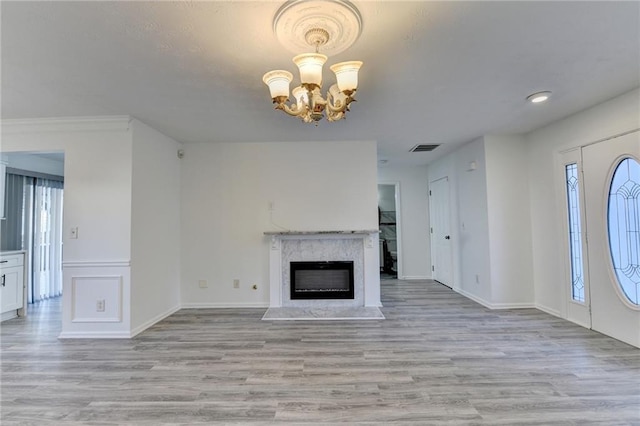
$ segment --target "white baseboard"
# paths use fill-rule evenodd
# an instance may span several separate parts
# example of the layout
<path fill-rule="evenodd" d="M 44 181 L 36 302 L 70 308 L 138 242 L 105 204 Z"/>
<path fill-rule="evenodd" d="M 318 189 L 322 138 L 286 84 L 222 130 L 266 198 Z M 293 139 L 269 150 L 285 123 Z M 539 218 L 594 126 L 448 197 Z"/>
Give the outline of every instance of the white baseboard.
<path fill-rule="evenodd" d="M 58 339 L 129 339 L 133 336 L 128 332 L 101 332 L 63 332 L 59 334 Z"/>
<path fill-rule="evenodd" d="M 511 309 L 524 309 L 537 308 L 533 303 L 522 302 L 508 303 L 492 303 L 485 300 L 462 289 L 456 287 L 455 291 L 472 300 L 492 310 Z"/>
<path fill-rule="evenodd" d="M 492 304 L 487 301 L 460 288 L 456 288 L 453 290 L 464 296 L 490 309 L 494 309 L 490 306 Z"/>
<path fill-rule="evenodd" d="M 535 304 L 535 308 L 556 317 L 563 318 L 562 314 L 558 311 L 554 309 L 550 308 L 544 306 L 539 304 Z"/>
<path fill-rule="evenodd" d="M 399 279 L 404 280 L 429 280 L 432 278 L 429 276 L 401 276 L 403 277 L 399 277 Z"/>
<path fill-rule="evenodd" d="M 180 305 L 179 305 L 172 308 L 161 314 L 160 314 L 139 326 L 135 328 L 131 331 L 130 337 L 133 337 L 137 335 L 150 327 L 166 318 L 175 313 L 181 309 Z"/>
<path fill-rule="evenodd" d="M 269 307 L 268 303 L 264 302 L 251 302 L 247 303 L 237 302 L 228 302 L 218 303 L 214 302 L 206 303 L 182 303 L 182 309 L 203 309 L 226 308 L 267 308 Z"/>
<path fill-rule="evenodd" d="M 533 303 L 521 302 L 516 302 L 514 303 L 497 303 L 491 304 L 491 309 L 497 309 L 495 310 L 506 309 L 535 309 L 535 305 Z"/>
<path fill-rule="evenodd" d="M 12 319 L 18 317 L 17 311 L 15 308 L 14 310 L 8 311 L 1 314 L 0 315 L 0 322 Z"/>

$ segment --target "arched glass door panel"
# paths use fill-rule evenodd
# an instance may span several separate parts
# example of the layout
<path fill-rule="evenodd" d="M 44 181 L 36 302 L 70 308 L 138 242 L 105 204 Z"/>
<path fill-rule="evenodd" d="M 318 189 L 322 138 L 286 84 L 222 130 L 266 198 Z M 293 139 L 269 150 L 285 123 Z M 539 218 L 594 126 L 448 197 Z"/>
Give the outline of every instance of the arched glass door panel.
<path fill-rule="evenodd" d="M 612 263 L 619 286 L 627 300 L 634 305 L 640 305 L 640 163 L 632 158 L 624 158 L 618 165 L 613 174 L 608 199 L 608 213 L 607 217 L 609 241 Z"/>

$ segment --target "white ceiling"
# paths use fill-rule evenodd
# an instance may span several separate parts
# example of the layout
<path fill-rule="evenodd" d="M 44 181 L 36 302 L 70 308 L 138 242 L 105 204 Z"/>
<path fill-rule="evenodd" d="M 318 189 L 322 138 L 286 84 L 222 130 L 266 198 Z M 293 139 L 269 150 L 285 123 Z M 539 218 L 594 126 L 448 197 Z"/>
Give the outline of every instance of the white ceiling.
<path fill-rule="evenodd" d="M 501 2 L 353 1 L 364 18 L 362 36 L 349 50 L 329 59 L 328 64 L 356 58 L 363 61 L 357 98 L 346 120 L 336 123 L 321 122 L 317 128 L 273 110 L 267 89 L 260 79 L 267 70 L 282 68 L 295 72 L 291 53 L 279 45 L 272 30 L 272 18 L 282 1 L 78 2 L 1 2 L 1 62 L 2 118 L 23 118 L 130 114 L 181 142 L 216 142 L 376 140 L 380 158 L 388 159 L 390 164 L 425 164 L 454 147 L 488 133 L 524 133 L 640 86 L 640 2 Z M 553 90 L 552 100 L 542 105 L 527 104 L 524 97 L 539 90 Z M 409 149 L 419 143 L 446 143 L 432 153 L 408 153 Z M 327 81 L 334 81 L 326 68 Z"/>

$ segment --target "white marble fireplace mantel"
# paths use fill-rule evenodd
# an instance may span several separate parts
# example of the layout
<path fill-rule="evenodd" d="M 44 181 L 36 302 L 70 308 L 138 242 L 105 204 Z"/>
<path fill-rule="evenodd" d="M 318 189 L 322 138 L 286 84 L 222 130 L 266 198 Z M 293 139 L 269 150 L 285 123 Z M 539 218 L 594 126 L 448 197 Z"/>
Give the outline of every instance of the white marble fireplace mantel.
<path fill-rule="evenodd" d="M 274 312 L 285 310 L 308 313 L 312 317 L 321 316 L 325 319 L 331 319 L 326 313 L 333 310 L 340 313 L 340 317 L 349 318 L 343 313 L 352 311 L 355 317 L 364 316 L 359 314 L 372 307 L 378 313 L 381 305 L 380 296 L 378 228 L 369 230 L 269 231 L 263 234 L 270 237 L 269 264 L 270 312 L 265 315 L 265 319 L 286 319 L 273 317 Z M 354 261 L 354 299 L 344 300 L 291 300 L 290 295 L 290 261 L 344 261 Z"/>
<path fill-rule="evenodd" d="M 325 235 L 336 234 L 340 235 L 363 234 L 379 234 L 378 228 L 373 230 L 334 230 L 312 231 L 294 231 L 290 230 L 284 231 L 268 231 L 264 232 L 264 235 L 277 235 L 281 236 L 290 235 Z"/>

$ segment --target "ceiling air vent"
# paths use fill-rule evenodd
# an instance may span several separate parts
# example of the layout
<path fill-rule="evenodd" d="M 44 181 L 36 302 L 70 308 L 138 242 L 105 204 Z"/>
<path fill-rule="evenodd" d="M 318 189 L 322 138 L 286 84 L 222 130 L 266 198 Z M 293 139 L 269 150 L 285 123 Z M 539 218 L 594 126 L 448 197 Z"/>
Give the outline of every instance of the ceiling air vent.
<path fill-rule="evenodd" d="M 410 152 L 428 152 L 432 151 L 437 148 L 441 144 L 419 144 L 410 149 Z"/>

